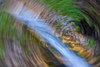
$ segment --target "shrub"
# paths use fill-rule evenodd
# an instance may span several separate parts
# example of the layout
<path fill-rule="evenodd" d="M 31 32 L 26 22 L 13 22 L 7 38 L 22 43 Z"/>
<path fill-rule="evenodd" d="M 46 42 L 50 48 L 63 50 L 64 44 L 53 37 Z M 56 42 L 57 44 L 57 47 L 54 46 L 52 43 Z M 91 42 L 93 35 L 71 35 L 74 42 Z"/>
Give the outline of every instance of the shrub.
<path fill-rule="evenodd" d="M 93 37 L 90 37 L 88 42 L 88 46 L 92 47 L 93 49 L 95 46 L 95 41 Z"/>
<path fill-rule="evenodd" d="M 76 30 L 76 31 L 80 33 L 80 27 L 79 26 L 75 26 Z"/>
<path fill-rule="evenodd" d="M 91 26 L 91 23 L 87 16 L 83 14 L 80 10 L 80 7 L 76 4 L 76 0 L 39 0 L 45 2 L 47 6 L 51 8 L 51 10 L 55 10 L 57 13 L 65 16 L 70 16 L 68 17 L 74 18 L 75 22 L 79 24 L 80 20 L 85 19 L 87 23 Z"/>

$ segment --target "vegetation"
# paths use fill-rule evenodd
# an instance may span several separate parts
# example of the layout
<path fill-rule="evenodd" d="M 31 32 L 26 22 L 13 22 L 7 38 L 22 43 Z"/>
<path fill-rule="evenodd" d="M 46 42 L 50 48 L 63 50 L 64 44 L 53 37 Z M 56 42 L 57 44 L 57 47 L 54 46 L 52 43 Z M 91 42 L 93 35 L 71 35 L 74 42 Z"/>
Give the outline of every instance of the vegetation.
<path fill-rule="evenodd" d="M 23 50 L 25 50 L 26 55 L 28 55 L 28 49 L 27 42 L 29 41 L 27 37 L 29 36 L 27 35 L 29 35 L 25 29 L 23 32 L 23 33 L 22 37 L 20 37 L 18 38 L 18 30 L 15 24 L 15 18 L 10 15 L 9 14 L 5 12 L 0 10 L 0 57 L 3 58 L 4 56 L 4 48 L 5 42 L 8 38 L 12 38 L 12 40 L 15 36 L 16 39 L 20 39 L 19 40 Z"/>
<path fill-rule="evenodd" d="M 1 32 L 3 37 L 6 38 L 9 34 L 13 36 L 17 36 L 17 31 L 16 27 L 12 26 L 14 25 L 14 20 L 15 20 L 12 16 L 5 12 L 0 12 L 1 16 L 0 17 L 0 23 L 1 21 L 0 26 L 0 32 Z"/>
<path fill-rule="evenodd" d="M 26 28 L 27 27 L 24 28 L 22 32 L 23 32 L 21 37 L 18 37 L 19 33 L 18 35 L 18 29 L 15 24 L 15 18 L 13 17 L 9 14 L 5 12 L 0 10 L 0 57 L 3 58 L 4 56 L 4 44 L 6 47 L 5 43 L 8 38 L 12 38 L 10 39 L 17 38 L 15 39 L 19 40 L 20 44 L 21 44 L 21 48 L 25 51 L 27 58 L 29 54 L 29 50 L 28 45 L 30 45 L 28 44 L 33 45 L 29 43 L 30 41 L 31 39 L 32 41 L 33 42 L 37 44 L 40 44 L 41 43 L 39 39 L 38 41 L 38 39 L 35 35 L 31 37 L 32 34 L 30 33 L 29 32 Z"/>
<path fill-rule="evenodd" d="M 93 49 L 95 46 L 95 41 L 93 37 L 90 37 L 88 42 L 88 46 L 92 47 Z"/>
<path fill-rule="evenodd" d="M 18 38 L 18 30 L 15 24 L 15 18 L 10 15 L 7 13 L 3 11 L 0 11 L 0 57 L 3 58 L 4 56 L 4 49 L 5 41 L 9 38 L 13 39 L 13 38 L 19 39 L 21 45 L 23 50 L 25 50 L 25 52 L 28 56 L 27 52 L 28 54 L 28 47 L 26 41 L 27 43 L 28 39 L 27 36 L 28 38 L 28 34 L 24 29 L 22 37 L 20 37 Z"/>
<path fill-rule="evenodd" d="M 45 2 L 47 6 L 48 6 L 53 10 L 54 10 L 60 14 L 65 15 L 63 16 L 68 16 L 74 18 L 74 19 L 77 25 L 78 24 L 81 24 L 79 22 L 81 21 L 79 20 L 85 19 L 87 23 L 91 26 L 92 26 L 90 21 L 87 16 L 86 16 L 80 11 L 80 7 L 77 5 L 76 4 L 76 0 L 40 0 L 44 2 Z"/>
<path fill-rule="evenodd" d="M 61 24 L 57 24 L 56 27 L 58 29 L 60 29 L 62 25 Z"/>
<path fill-rule="evenodd" d="M 13 26 L 14 24 L 14 18 L 12 18 L 10 17 L 12 16 L 7 13 L 0 10 L 0 57 L 3 58 L 4 56 L 4 44 L 6 40 L 8 37 L 8 36 L 12 35 L 10 36 L 17 36 L 17 32 L 16 34 L 17 29 Z"/>
<path fill-rule="evenodd" d="M 76 30 L 76 31 L 80 33 L 80 27 L 79 26 L 75 26 Z"/>
<path fill-rule="evenodd" d="M 0 38 L 0 57 L 1 59 L 4 58 L 4 49 L 3 44 Z"/>

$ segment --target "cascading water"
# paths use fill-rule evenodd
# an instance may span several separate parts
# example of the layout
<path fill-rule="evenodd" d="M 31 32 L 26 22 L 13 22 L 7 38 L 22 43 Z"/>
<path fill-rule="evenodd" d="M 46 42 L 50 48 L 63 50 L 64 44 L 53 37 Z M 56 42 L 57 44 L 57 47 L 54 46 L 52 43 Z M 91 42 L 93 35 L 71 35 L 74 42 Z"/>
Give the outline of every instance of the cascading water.
<path fill-rule="evenodd" d="M 60 38 L 56 37 L 56 35 L 54 34 L 52 34 L 52 28 L 48 25 L 50 24 L 45 23 L 45 20 L 41 19 L 40 17 L 30 10 L 24 6 L 23 7 L 20 12 L 16 14 L 16 11 L 11 12 L 9 13 L 12 15 L 23 22 L 23 23 L 34 30 L 36 31 L 34 32 L 36 32 L 43 37 L 46 42 L 50 44 L 48 45 L 51 46 L 62 56 L 63 56 L 64 60 L 62 59 L 63 62 L 70 62 L 71 64 L 71 66 L 68 66 L 67 63 L 65 65 L 69 67 L 90 67 L 90 66 L 86 61 L 85 59 L 77 55 L 75 52 L 68 49 L 67 49 L 65 45 L 64 46 Z M 19 8 L 18 6 L 16 9 L 17 11 L 17 8 Z"/>

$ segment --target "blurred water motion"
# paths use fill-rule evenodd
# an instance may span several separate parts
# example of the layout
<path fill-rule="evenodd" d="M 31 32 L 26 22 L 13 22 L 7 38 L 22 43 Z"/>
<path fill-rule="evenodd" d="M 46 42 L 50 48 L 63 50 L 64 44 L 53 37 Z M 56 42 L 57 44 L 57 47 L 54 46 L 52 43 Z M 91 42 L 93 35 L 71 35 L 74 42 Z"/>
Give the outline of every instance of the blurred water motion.
<path fill-rule="evenodd" d="M 66 48 L 66 46 L 64 46 L 59 38 L 55 37 L 56 36 L 51 33 L 52 31 L 52 30 L 49 26 L 49 25 L 39 20 L 41 18 L 37 17 L 39 18 L 35 18 L 38 16 L 36 14 L 24 6 L 23 7 L 19 13 L 20 14 L 16 13 L 18 14 L 14 13 L 16 11 L 11 10 L 14 12 L 12 13 L 13 12 L 9 12 L 15 17 L 21 20 L 22 22 L 23 20 L 23 23 L 34 30 L 44 38 L 46 42 L 50 44 L 49 46 L 53 48 L 51 49 L 55 49 L 59 54 L 61 54 L 62 57 L 63 55 L 64 60 L 62 59 L 63 62 L 67 67 L 66 63 L 69 61 L 71 64 L 71 66 L 76 67 L 89 67 L 88 63 L 86 63 L 86 61 L 82 58 L 77 55 L 72 51 Z M 18 6 L 16 9 L 17 11 Z"/>
<path fill-rule="evenodd" d="M 78 55 L 73 51 L 69 49 L 66 48 L 71 46 L 68 44 L 63 44 L 61 38 L 56 37 L 56 33 L 54 34 L 52 34 L 52 28 L 48 25 L 50 24 L 45 23 L 45 20 L 41 19 L 37 14 L 26 7 L 25 7 L 23 2 L 11 1 L 7 0 L 10 1 L 6 3 L 8 3 L 5 7 L 5 9 L 7 5 L 10 8 L 5 10 L 9 13 L 3 12 L 3 14 L 1 10 L 1 12 L 0 21 L 1 28 L 0 31 L 0 39 L 2 39 L 1 41 L 3 40 L 4 47 L 1 47 L 5 49 L 4 54 L 4 60 L 0 61 L 1 62 L 0 65 L 2 67 L 61 67 L 91 67 L 86 61 L 83 57 L 81 57 Z M 5 32 L 7 33 L 5 35 L 5 37 L 3 37 L 3 35 Z M 5 18 L 3 19 L 6 20 L 8 21 L 5 21 L 1 20 L 1 19 Z M 9 33 L 6 32 L 8 29 L 8 31 Z M 4 23 L 4 24 L 2 23 L 3 21 Z M 4 27 L 2 26 L 3 24 L 4 26 Z M 12 15 L 9 15 L 10 14 Z M 8 18 L 9 17 L 11 18 Z M 13 19 L 15 20 L 12 20 Z M 4 30 L 1 30 L 2 29 Z"/>

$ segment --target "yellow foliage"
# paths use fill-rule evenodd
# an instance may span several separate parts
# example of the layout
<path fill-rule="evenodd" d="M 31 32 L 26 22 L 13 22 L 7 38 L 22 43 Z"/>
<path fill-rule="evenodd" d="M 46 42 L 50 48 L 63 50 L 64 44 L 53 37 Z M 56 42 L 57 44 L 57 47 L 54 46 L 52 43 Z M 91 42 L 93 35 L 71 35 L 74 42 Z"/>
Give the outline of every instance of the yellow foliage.
<path fill-rule="evenodd" d="M 69 37 L 62 36 L 62 38 L 68 41 L 72 41 L 73 40 Z"/>
<path fill-rule="evenodd" d="M 83 57 L 88 58 L 89 58 L 93 56 L 92 53 L 93 52 L 91 52 L 84 47 L 85 46 L 79 45 L 80 44 L 74 41 L 72 41 L 74 40 L 68 37 L 62 36 L 62 40 L 63 38 L 62 42 L 65 43 L 69 43 L 72 47 L 73 48 L 69 48 L 67 49 L 73 50 L 79 52 L 77 53 Z"/>

